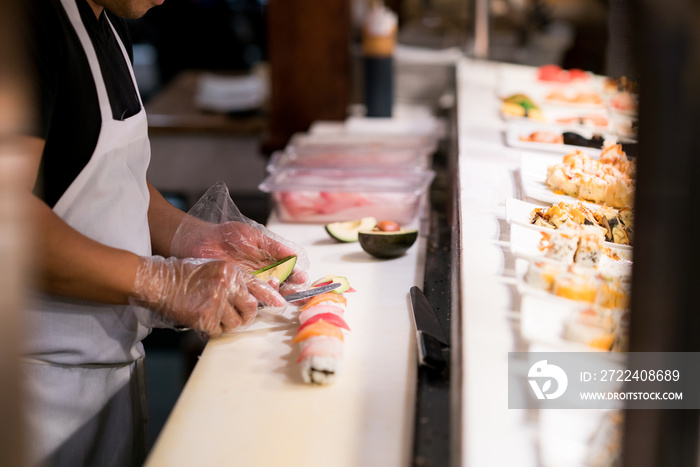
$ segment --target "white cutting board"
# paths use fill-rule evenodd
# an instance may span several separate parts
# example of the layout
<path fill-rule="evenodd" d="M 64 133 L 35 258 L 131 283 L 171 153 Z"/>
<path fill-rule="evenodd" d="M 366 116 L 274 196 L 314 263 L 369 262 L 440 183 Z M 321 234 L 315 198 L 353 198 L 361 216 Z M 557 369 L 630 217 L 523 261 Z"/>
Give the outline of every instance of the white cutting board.
<path fill-rule="evenodd" d="M 332 241 L 321 225 L 284 224 L 272 222 L 269 226 L 273 231 L 304 246 L 309 254 L 311 279 L 319 278 L 327 274 L 344 275 L 358 292 L 347 293 L 348 307 L 345 317 L 352 331 L 345 339 L 342 372 L 334 385 L 320 387 L 303 384 L 295 361 L 298 356 L 297 345 L 290 343 L 299 324 L 295 321 L 272 328 L 229 335 L 209 342 L 145 464 L 149 467 L 205 465 L 209 467 L 224 465 L 259 466 L 356 466 L 361 465 L 406 466 L 410 461 L 416 369 L 415 339 L 408 291 L 413 284 L 422 287 L 424 239 L 420 238 L 405 256 L 390 260 L 378 260 L 367 255 L 357 243 L 343 244 Z"/>

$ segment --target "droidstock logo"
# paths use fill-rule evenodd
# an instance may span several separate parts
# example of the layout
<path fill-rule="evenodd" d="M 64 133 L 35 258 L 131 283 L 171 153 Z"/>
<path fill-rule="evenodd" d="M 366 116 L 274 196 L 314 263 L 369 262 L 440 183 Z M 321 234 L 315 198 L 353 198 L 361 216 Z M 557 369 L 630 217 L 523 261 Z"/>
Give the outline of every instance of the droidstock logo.
<path fill-rule="evenodd" d="M 541 360 L 532 365 L 528 373 L 528 380 L 535 394 L 538 399 L 555 399 L 561 396 L 566 390 L 568 383 L 568 379 L 566 373 L 559 366 L 551 364 L 547 364 L 547 360 Z M 552 388 L 552 380 L 556 381 L 556 390 L 549 392 Z M 540 387 L 540 380 L 542 384 Z"/>

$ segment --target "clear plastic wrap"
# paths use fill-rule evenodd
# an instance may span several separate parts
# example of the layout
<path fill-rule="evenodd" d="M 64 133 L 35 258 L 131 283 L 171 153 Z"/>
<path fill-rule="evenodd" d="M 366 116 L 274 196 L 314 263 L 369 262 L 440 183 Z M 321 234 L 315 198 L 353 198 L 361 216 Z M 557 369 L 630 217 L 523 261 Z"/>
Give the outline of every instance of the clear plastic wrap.
<path fill-rule="evenodd" d="M 308 255 L 302 247 L 276 234 L 260 224 L 248 218 L 241 213 L 231 198 L 226 184 L 220 181 L 211 187 L 188 212 L 181 222 L 173 238 L 170 252 L 172 256 L 215 259 L 231 262 L 244 271 L 251 273 L 293 254 L 297 256 L 296 264 L 290 276 L 280 285 L 272 278 L 271 285 L 278 288 L 282 295 L 296 292 L 305 288 L 309 282 L 307 272 L 309 265 Z M 286 303 L 280 306 L 260 302 L 258 308 L 258 314 L 268 315 L 282 312 L 286 307 Z M 241 325 L 238 330 L 245 329 Z"/>

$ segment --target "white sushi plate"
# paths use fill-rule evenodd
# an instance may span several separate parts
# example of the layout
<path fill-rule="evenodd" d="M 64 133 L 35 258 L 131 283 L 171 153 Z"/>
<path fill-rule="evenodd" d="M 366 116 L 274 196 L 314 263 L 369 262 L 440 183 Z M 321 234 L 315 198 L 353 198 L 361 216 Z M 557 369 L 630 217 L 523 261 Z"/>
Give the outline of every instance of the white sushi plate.
<path fill-rule="evenodd" d="M 508 222 L 515 223 L 533 230 L 541 232 L 552 232 L 556 230 L 536 225 L 530 223 L 531 214 L 535 208 L 542 208 L 543 205 L 538 205 L 513 198 L 507 198 L 505 203 L 506 207 L 506 218 Z M 605 246 L 615 249 L 632 251 L 633 246 L 617 244 L 612 242 L 605 241 Z"/>
<path fill-rule="evenodd" d="M 525 281 L 525 276 L 530 266 L 530 261 L 521 258 L 517 258 L 515 268 L 516 276 L 516 282 L 518 290 L 523 297 L 527 296 L 536 299 L 551 303 L 553 307 L 560 307 L 563 309 L 579 309 L 590 305 L 590 304 L 563 297 L 558 296 L 545 290 L 534 287 Z"/>
<path fill-rule="evenodd" d="M 310 266 L 308 272 L 312 280 L 331 274 L 346 276 L 356 293 L 347 293 L 347 310 L 343 317 L 352 330 L 345 338 L 336 383 L 324 386 L 303 384 L 299 363 L 300 345 L 291 342 L 299 325 L 296 307 L 290 307 L 293 317 L 285 319 L 286 313 L 271 323 L 258 322 L 259 329 L 229 334 L 209 340 L 147 460 L 146 467 L 176 467 L 229 465 L 234 458 L 237 465 L 256 466 L 353 467 L 359 465 L 405 465 L 410 462 L 411 417 L 415 401 L 411 388 L 415 386 L 416 370 L 415 333 L 410 313 L 409 288 L 423 283 L 425 237 L 421 237 L 403 256 L 390 260 L 378 260 L 365 253 L 357 243 L 339 243 L 332 240 L 320 225 L 282 223 L 273 218 L 267 227 L 277 234 L 302 246 L 307 252 Z"/>
<path fill-rule="evenodd" d="M 502 119 L 507 122 L 518 122 L 524 124 L 532 124 L 547 125 L 560 130 L 563 128 L 576 132 L 586 131 L 613 134 L 623 137 L 632 138 L 632 133 L 625 128 L 630 126 L 629 122 L 625 127 L 616 122 L 621 122 L 620 118 L 614 119 L 607 110 L 577 110 L 567 109 L 547 108 L 542 110 L 543 121 L 530 119 L 529 117 L 519 117 L 507 114 L 501 113 Z M 580 119 L 593 115 L 607 118 L 607 125 L 598 126 L 587 123 L 571 122 L 559 123 L 559 119 Z"/>
<path fill-rule="evenodd" d="M 553 152 L 559 154 L 565 154 L 577 150 L 582 150 L 594 157 L 600 157 L 601 149 L 589 148 L 574 145 L 527 141 L 523 141 L 520 137 L 526 137 L 536 131 L 543 131 L 561 135 L 566 131 L 574 132 L 586 138 L 591 138 L 595 133 L 599 134 L 608 142 L 613 143 L 617 142 L 617 137 L 613 134 L 598 132 L 581 128 L 574 128 L 517 121 L 508 122 L 506 133 L 506 144 L 510 147 L 535 151 Z"/>
<path fill-rule="evenodd" d="M 576 313 L 585 309 L 588 304 L 581 304 L 573 301 L 553 300 L 548 297 L 540 296 L 533 294 L 523 294 L 520 311 L 521 317 L 521 334 L 523 338 L 530 342 L 550 347 L 554 350 L 563 352 L 602 351 L 583 344 L 563 339 L 563 335 L 565 323 Z"/>
<path fill-rule="evenodd" d="M 548 167 L 561 162 L 563 157 L 559 154 L 548 153 L 541 153 L 529 151 L 521 151 L 520 175 L 524 194 L 528 197 L 542 202 L 555 204 L 560 202 L 573 203 L 581 202 L 585 205 L 592 209 L 599 209 L 602 205 L 578 199 L 574 197 L 562 194 L 556 194 L 547 186 L 546 181 Z M 592 156 L 593 154 L 585 150 L 584 151 Z"/>

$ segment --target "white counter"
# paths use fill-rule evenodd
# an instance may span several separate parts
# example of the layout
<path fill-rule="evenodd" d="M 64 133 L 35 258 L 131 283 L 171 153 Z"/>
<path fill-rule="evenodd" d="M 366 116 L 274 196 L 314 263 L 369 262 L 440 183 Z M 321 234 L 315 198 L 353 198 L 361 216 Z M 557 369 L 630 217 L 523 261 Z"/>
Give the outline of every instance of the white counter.
<path fill-rule="evenodd" d="M 500 103 L 496 94 L 500 65 L 492 62 L 463 61 L 458 68 L 458 88 L 459 162 L 462 243 L 463 247 L 460 257 L 463 354 L 463 435 L 461 444 L 463 465 L 471 467 L 517 465 L 522 467 L 537 465 L 526 412 L 507 409 L 507 352 L 517 350 L 512 324 L 517 318 L 518 299 L 513 290 L 514 279 L 508 242 L 509 230 L 505 217 L 505 199 L 517 195 L 515 172 L 519 165 L 519 155 L 505 146 L 503 139 L 504 123 L 499 115 Z"/>
<path fill-rule="evenodd" d="M 423 284 L 425 239 L 421 238 L 403 257 L 390 260 L 377 260 L 366 254 L 358 244 L 341 244 L 331 240 L 322 225 L 283 224 L 272 221 L 268 226 L 279 235 L 303 245 L 310 259 L 310 275 L 313 280 L 329 274 L 346 276 L 356 293 L 347 293 L 348 307 L 345 317 L 352 331 L 345 339 L 344 367 L 335 384 L 321 387 L 303 384 L 296 362 L 298 347 L 291 342 L 298 325 L 295 318 L 271 328 L 228 335 L 209 341 L 146 462 L 147 467 L 208 466 L 238 465 L 243 466 L 408 466 L 411 453 L 416 367 L 414 332 L 409 300 L 409 287 Z"/>

